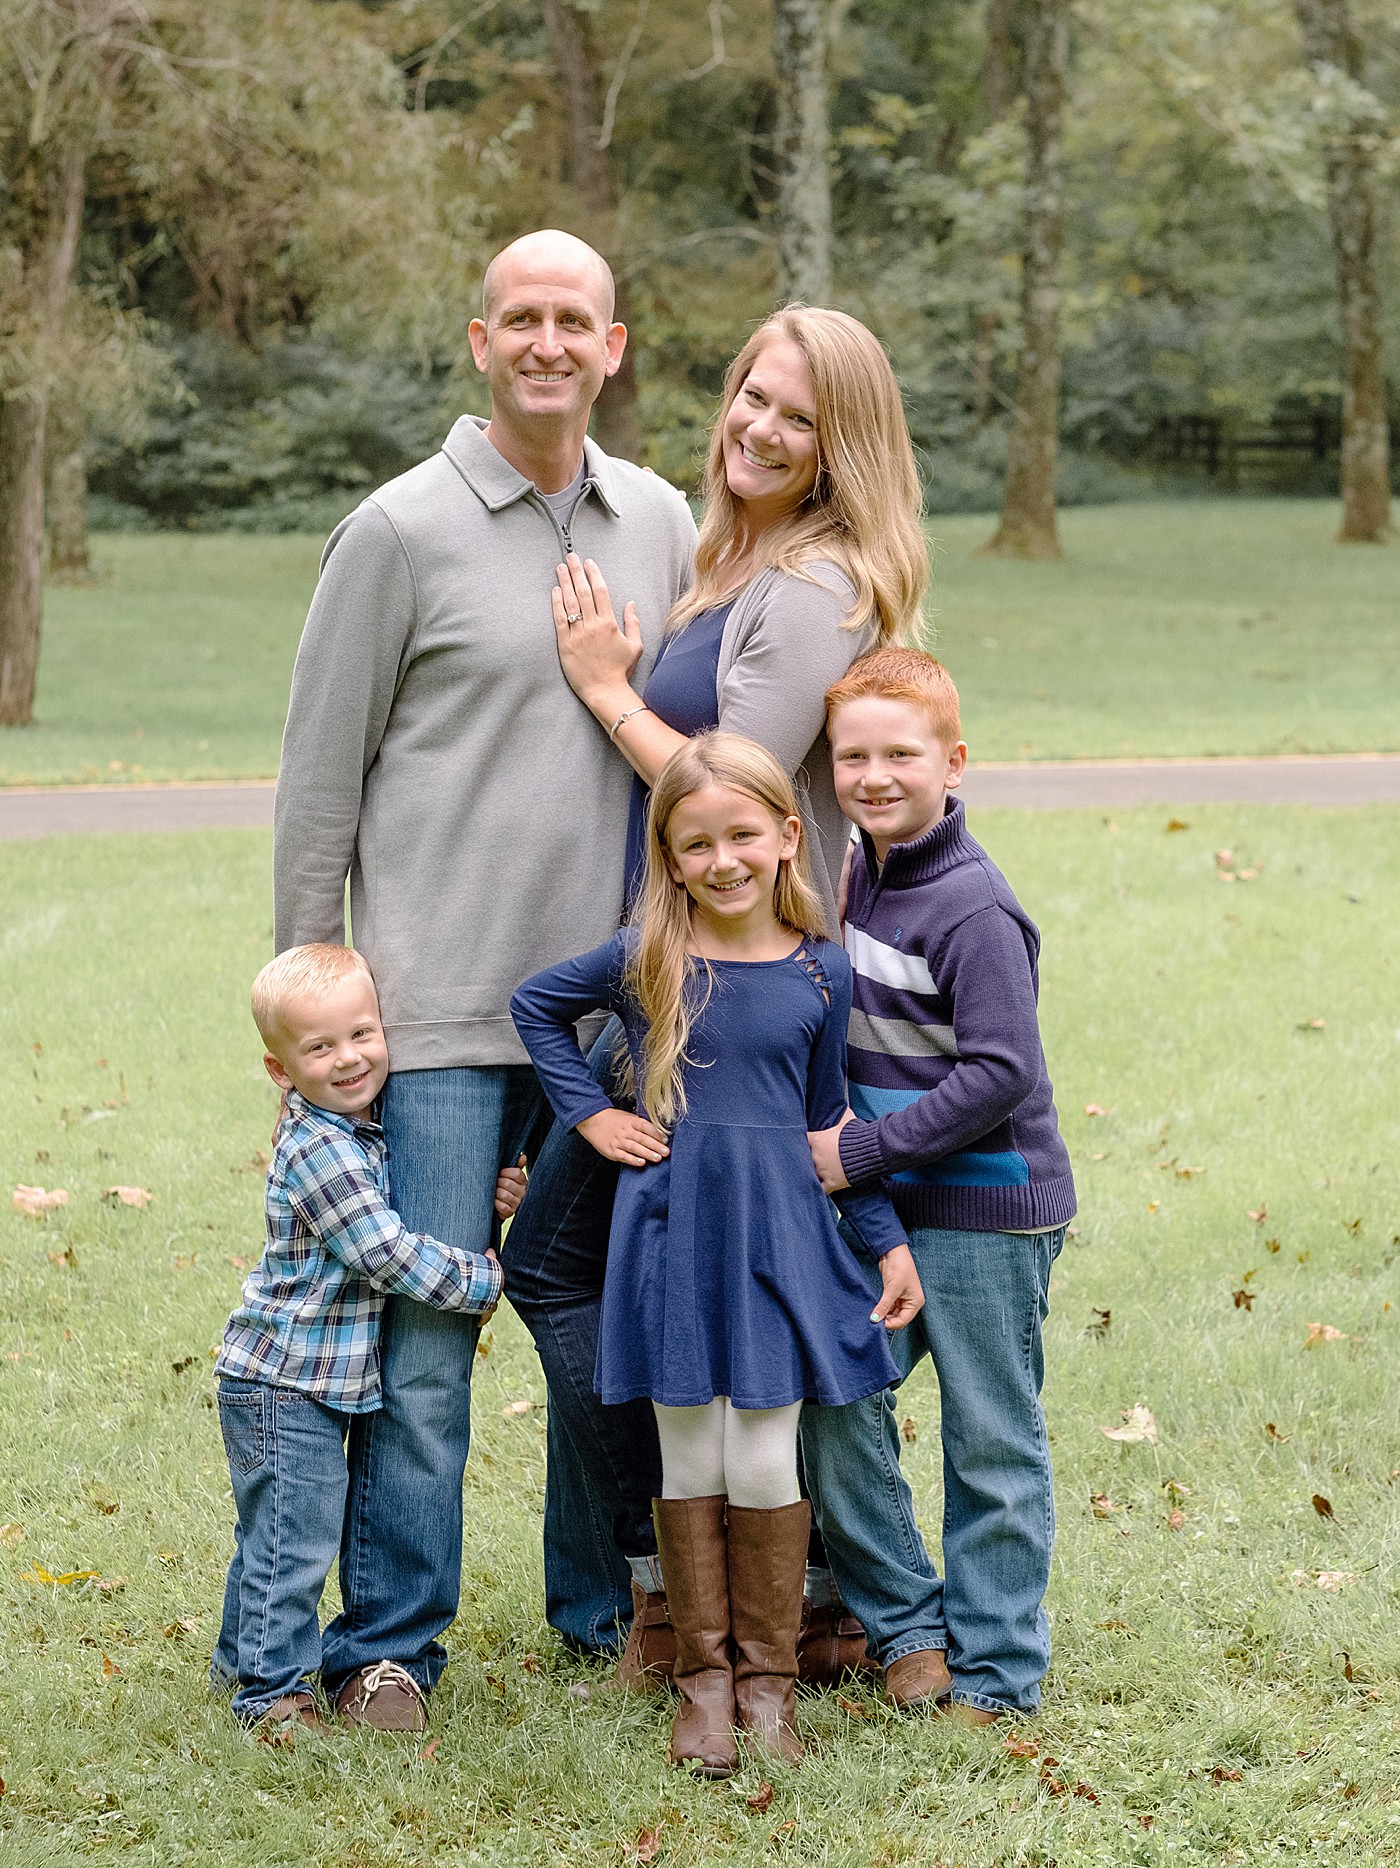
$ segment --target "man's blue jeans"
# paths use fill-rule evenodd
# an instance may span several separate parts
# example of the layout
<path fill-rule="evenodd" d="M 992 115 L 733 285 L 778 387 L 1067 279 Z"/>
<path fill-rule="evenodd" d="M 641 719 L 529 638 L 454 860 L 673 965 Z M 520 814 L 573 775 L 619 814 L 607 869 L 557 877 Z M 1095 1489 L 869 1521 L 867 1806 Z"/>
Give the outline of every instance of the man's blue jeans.
<path fill-rule="evenodd" d="M 284 1695 L 310 1690 L 322 1659 L 318 1609 L 325 1582 L 339 1550 L 347 1485 L 345 1438 L 351 1417 L 294 1390 L 224 1377 L 219 1382 L 218 1405 L 236 1507 L 235 1553 L 228 1572 L 221 1629 L 211 1668 L 211 1683 L 233 1693 L 233 1712 L 244 1721 L 254 1721 Z"/>
<path fill-rule="evenodd" d="M 920 1537 L 909 1487 L 901 1472 L 895 1398 L 888 1392 L 840 1408 L 804 1407 L 800 1436 L 807 1483 L 841 1595 L 867 1629 L 872 1649 L 884 1666 L 913 1651 L 946 1648 L 957 1701 L 991 1711 L 1035 1712 L 1049 1659 L 1049 1629 L 1043 1605 L 1054 1533 L 1052 1478 L 1040 1393 L 1043 1382 L 1042 1323 L 1048 1311 L 1049 1272 L 1065 1238 L 1062 1227 L 1036 1235 L 916 1228 L 909 1238 L 927 1302 L 913 1324 L 890 1339 L 902 1380 L 926 1354 L 931 1356 L 939 1384 L 944 1475 L 943 1576 L 940 1580 Z"/>
<path fill-rule="evenodd" d="M 332 1698 L 352 1673 L 383 1658 L 401 1664 L 426 1691 L 436 1683 L 447 1657 L 439 1637 L 455 1617 L 461 1589 L 462 1486 L 470 1433 L 470 1379 L 479 1331 L 479 1320 L 396 1297 L 386 1302 L 382 1339 L 383 1407 L 353 1418 L 348 1439 L 349 1484 L 340 1561 L 343 1610 L 325 1629 L 321 1680 Z M 391 1072 L 383 1095 L 381 1116 L 387 1139 L 390 1201 L 408 1227 L 465 1249 L 483 1251 L 500 1237 L 492 1199 L 499 1170 L 530 1146 L 542 1126 L 543 1096 L 530 1065 Z"/>
<path fill-rule="evenodd" d="M 618 1170 L 572 1131 L 554 1125 L 531 1171 L 529 1194 L 509 1230 L 503 1253 L 506 1293 L 534 1338 L 549 1390 L 544 1557 L 547 1620 L 568 1640 L 587 1651 L 612 1652 L 631 1619 L 628 1557 L 652 1556 L 656 1549 L 650 1501 L 660 1493 L 660 1458 L 653 1410 L 646 1400 L 604 1407 L 593 1387 L 612 1206 Z M 590 1067 L 611 1092 L 611 1026 L 590 1052 Z"/>

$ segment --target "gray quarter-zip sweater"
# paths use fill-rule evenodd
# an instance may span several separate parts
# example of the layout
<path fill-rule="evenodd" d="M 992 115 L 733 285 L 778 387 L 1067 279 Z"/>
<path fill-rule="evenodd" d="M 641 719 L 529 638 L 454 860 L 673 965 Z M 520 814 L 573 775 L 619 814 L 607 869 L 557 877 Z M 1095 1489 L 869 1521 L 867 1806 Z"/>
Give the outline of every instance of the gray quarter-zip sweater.
<path fill-rule="evenodd" d="M 563 679 L 549 599 L 556 565 L 570 547 L 600 564 L 619 616 L 628 599 L 637 603 L 645 648 L 635 679 L 645 681 L 667 612 L 690 581 L 695 533 L 685 499 L 664 481 L 585 442 L 586 483 L 566 534 L 536 490 L 486 440 L 480 420 L 461 417 L 438 454 L 375 492 L 330 537 L 296 661 L 276 798 L 274 869 L 277 947 L 344 939 L 344 889 L 349 874 L 353 938 L 374 971 L 394 1070 L 527 1063 L 507 1009 L 511 992 L 534 971 L 602 943 L 618 926 L 631 769 Z"/>

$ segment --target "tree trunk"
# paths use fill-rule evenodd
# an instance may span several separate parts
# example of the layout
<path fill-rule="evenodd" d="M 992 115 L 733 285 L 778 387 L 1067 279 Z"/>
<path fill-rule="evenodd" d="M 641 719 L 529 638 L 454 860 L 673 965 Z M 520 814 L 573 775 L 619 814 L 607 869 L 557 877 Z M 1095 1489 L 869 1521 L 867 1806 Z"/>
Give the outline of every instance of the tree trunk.
<path fill-rule="evenodd" d="M 45 434 L 52 353 L 60 337 L 72 281 L 84 196 L 85 160 L 77 150 L 63 149 L 46 180 L 45 201 L 24 257 L 22 281 L 38 335 L 32 380 L 0 397 L 0 726 L 23 725 L 31 721 L 41 633 Z"/>
<path fill-rule="evenodd" d="M 1017 54 L 1013 28 L 1016 0 L 986 0 L 986 47 L 983 65 L 983 93 L 988 125 L 996 124 L 1010 111 L 1018 91 Z M 974 410 L 978 429 L 985 427 L 992 413 L 992 378 L 1000 319 L 995 307 L 988 306 L 977 312 L 974 340 L 973 377 Z"/>
<path fill-rule="evenodd" d="M 544 14 L 566 107 L 570 179 L 588 214 L 588 237 L 616 269 L 621 258 L 616 249 L 618 190 L 603 131 L 605 90 L 592 25 L 592 15 L 567 0 L 544 0 Z M 595 406 L 592 426 L 597 443 L 609 454 L 636 461 L 641 450 L 634 344 L 629 341 L 617 373 L 607 380 Z M 630 327 L 630 293 L 625 278 L 618 280 L 616 318 Z"/>
<path fill-rule="evenodd" d="M 1382 312 L 1374 252 L 1375 226 L 1370 157 L 1359 123 L 1349 133 L 1329 138 L 1324 149 L 1328 198 L 1343 325 L 1344 375 L 1341 459 L 1342 520 L 1338 542 L 1382 542 L 1392 534 L 1389 499 L 1389 443 L 1382 352 Z M 1307 64 L 1314 68 L 1332 66 L 1359 84 L 1365 80 L 1362 47 L 1351 26 L 1347 0 L 1294 0 Z"/>
<path fill-rule="evenodd" d="M 1015 406 L 1009 436 L 1003 508 L 999 528 L 984 550 L 988 554 L 1035 558 L 1061 556 L 1056 523 L 1055 485 L 1060 363 L 1059 355 L 1060 263 L 1062 240 L 1062 121 L 1068 54 L 1067 0 L 1026 0 L 1025 86 L 1027 103 L 1027 208 L 1021 291 L 1022 337 Z"/>
<path fill-rule="evenodd" d="M 774 58 L 776 85 L 775 163 L 777 175 L 777 235 L 780 287 L 783 298 L 821 306 L 829 303 L 832 287 L 828 104 L 826 66 L 827 17 L 824 0 L 773 0 Z"/>
<path fill-rule="evenodd" d="M 42 388 L 32 387 L 12 392 L 0 400 L 0 727 L 30 723 L 36 682 L 42 609 L 44 444 L 46 401 Z"/>
<path fill-rule="evenodd" d="M 82 416 L 69 399 L 60 397 L 50 406 L 46 437 L 47 483 L 45 514 L 48 543 L 48 572 L 51 580 L 81 582 L 90 575 L 87 511 L 86 434 Z"/>

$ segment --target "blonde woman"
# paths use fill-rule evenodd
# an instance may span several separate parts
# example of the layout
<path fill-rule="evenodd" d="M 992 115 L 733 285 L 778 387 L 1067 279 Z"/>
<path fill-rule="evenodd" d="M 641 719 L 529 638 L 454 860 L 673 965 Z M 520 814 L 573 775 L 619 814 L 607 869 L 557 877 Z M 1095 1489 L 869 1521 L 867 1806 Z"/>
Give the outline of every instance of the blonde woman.
<path fill-rule="evenodd" d="M 552 607 L 566 679 L 637 773 L 629 835 L 629 895 L 635 892 L 646 787 L 685 737 L 714 726 L 751 737 L 769 749 L 797 782 L 818 892 L 830 913 L 849 832 L 836 803 L 824 730 L 824 692 L 863 651 L 914 635 L 928 575 L 918 479 L 897 383 L 880 342 L 859 321 L 839 311 L 790 305 L 764 321 L 729 367 L 709 450 L 694 584 L 667 618 L 663 647 L 642 694 L 630 682 L 643 647 L 635 609 L 629 604 L 619 625 L 598 566 L 572 557 L 558 569 Z"/>
<path fill-rule="evenodd" d="M 663 647 L 643 692 L 631 685 L 641 641 L 631 605 L 619 621 L 597 565 L 574 558 L 559 567 L 552 599 L 561 663 L 571 685 L 636 773 L 629 823 L 628 899 L 640 884 L 647 789 L 668 758 L 693 734 L 718 727 L 767 747 L 794 782 L 817 896 L 832 926 L 848 830 L 836 801 L 824 728 L 824 691 L 867 649 L 915 635 L 927 573 L 918 481 L 897 383 L 878 339 L 858 321 L 838 311 L 790 305 L 756 329 L 727 371 L 709 450 L 694 582 L 667 619 Z M 547 1618 L 570 1643 L 586 1651 L 608 1652 L 631 1624 L 620 1676 L 634 1685 L 669 1671 L 669 1639 L 650 1511 L 661 1468 L 649 1408 L 602 1407 L 591 1387 L 616 1169 L 557 1124 L 539 1157 L 503 1256 L 507 1292 L 535 1339 L 551 1395 L 544 1547 Z M 833 1679 L 865 1656 L 864 1634 L 835 1600 L 819 1605 L 803 1647 L 807 1677 Z"/>
<path fill-rule="evenodd" d="M 652 1402 L 662 1450 L 662 1487 L 653 1507 L 676 1644 L 672 1761 L 720 1778 L 737 1768 L 736 1728 L 763 1754 L 796 1763 L 795 1687 L 810 1515 L 796 1476 L 798 1418 L 804 1399 L 835 1406 L 879 1393 L 896 1379 L 885 1331 L 905 1327 L 923 1303 L 908 1244 L 883 1191 L 846 1189 L 838 1198 L 879 1260 L 883 1292 L 873 1311 L 865 1275 L 837 1230 L 811 1161 L 806 1132 L 839 1119 L 846 1106 L 844 1059 L 852 973 L 843 949 L 828 939 L 808 870 L 795 792 L 784 771 L 764 748 L 734 735 L 710 732 L 682 745 L 661 770 L 649 810 L 642 879 L 633 926 L 591 952 L 538 973 L 515 993 L 510 1009 L 558 1119 L 606 1159 L 636 1170 L 620 1178 L 613 1217 L 595 1381 L 603 1403 Z M 617 1107 L 579 1054 L 577 1020 L 602 1009 L 623 1021 L 636 1109 Z"/>

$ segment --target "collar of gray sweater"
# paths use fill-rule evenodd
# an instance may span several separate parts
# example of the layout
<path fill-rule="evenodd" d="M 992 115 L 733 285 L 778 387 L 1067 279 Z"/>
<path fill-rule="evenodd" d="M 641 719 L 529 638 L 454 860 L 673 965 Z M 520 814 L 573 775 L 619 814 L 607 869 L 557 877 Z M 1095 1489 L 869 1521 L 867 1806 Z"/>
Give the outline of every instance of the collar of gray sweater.
<path fill-rule="evenodd" d="M 487 419 L 464 414 L 455 423 L 444 444 L 443 453 L 490 512 L 497 513 L 538 489 L 502 456 L 486 437 Z M 585 493 L 593 492 L 616 518 L 621 514 L 614 464 L 589 437 L 584 439 Z"/>

